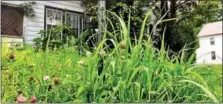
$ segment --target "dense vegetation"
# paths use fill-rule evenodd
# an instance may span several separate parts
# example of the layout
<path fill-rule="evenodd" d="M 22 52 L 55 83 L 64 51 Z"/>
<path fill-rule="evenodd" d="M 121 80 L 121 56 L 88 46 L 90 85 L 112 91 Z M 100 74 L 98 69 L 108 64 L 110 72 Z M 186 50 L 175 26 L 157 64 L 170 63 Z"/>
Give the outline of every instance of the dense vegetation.
<path fill-rule="evenodd" d="M 112 22 L 106 25 L 103 31 L 102 40 L 95 44 L 95 47 L 91 50 L 84 48 L 80 51 L 78 45 L 67 42 L 60 47 L 48 48 L 45 49 L 33 47 L 26 45 L 24 47 L 17 45 L 10 48 L 3 44 L 2 53 L 2 98 L 2 102 L 46 102 L 50 103 L 75 102 L 156 102 L 210 102 L 221 102 L 221 96 L 223 95 L 215 91 L 220 91 L 222 83 L 217 83 L 221 77 L 221 71 L 219 70 L 211 76 L 206 76 L 205 74 L 210 72 L 210 70 L 206 70 L 201 73 L 202 67 L 193 63 L 194 54 L 190 56 L 189 60 L 185 61 L 184 58 L 184 52 L 171 58 L 169 56 L 168 50 L 166 50 L 163 39 L 160 49 L 153 47 L 151 38 L 147 35 L 144 35 L 145 26 L 152 11 L 148 11 L 141 25 L 141 28 L 138 37 L 133 41 L 131 41 L 130 34 L 130 15 L 127 23 L 121 18 L 113 12 L 109 12 L 117 19 L 120 27 L 119 30 L 108 31 L 107 25 L 114 26 Z M 106 42 L 110 40 L 114 47 L 115 48 L 110 48 Z M 163 23 L 168 20 L 159 20 L 157 24 Z M 86 44 L 82 42 L 78 44 Z"/>
<path fill-rule="evenodd" d="M 179 51 L 186 47 L 188 49 L 185 53 L 185 60 L 187 60 L 195 51 L 199 46 L 197 35 L 202 27 L 203 24 L 222 20 L 222 15 L 221 0 L 165 0 L 106 0 L 106 8 L 116 13 L 121 17 L 123 17 L 126 24 L 128 20 L 128 14 L 131 10 L 131 29 L 130 27 L 131 34 L 129 34 L 133 37 L 139 34 L 140 30 L 140 25 L 142 22 L 144 17 L 145 9 L 150 9 L 155 6 L 154 14 L 155 18 L 151 22 L 150 20 L 150 25 L 145 26 L 148 27 L 153 41 L 153 45 L 158 48 L 162 47 L 161 46 L 162 35 L 164 35 L 165 39 L 166 48 L 169 48 L 169 52 L 170 56 L 177 54 L 179 55 Z M 91 18 L 97 18 L 96 12 L 98 10 L 94 8 L 91 4 L 89 11 Z M 157 26 L 155 26 L 154 22 L 156 23 L 160 18 L 169 19 L 176 19 L 173 21 L 171 21 L 160 24 Z M 117 22 L 117 19 L 111 17 L 111 21 Z M 113 26 L 119 28 L 117 23 Z M 156 29 L 152 30 L 153 27 L 156 27 Z M 97 5 L 97 1 L 93 4 Z M 85 0 L 86 2 L 89 1 Z M 168 5 L 169 2 L 169 7 Z"/>

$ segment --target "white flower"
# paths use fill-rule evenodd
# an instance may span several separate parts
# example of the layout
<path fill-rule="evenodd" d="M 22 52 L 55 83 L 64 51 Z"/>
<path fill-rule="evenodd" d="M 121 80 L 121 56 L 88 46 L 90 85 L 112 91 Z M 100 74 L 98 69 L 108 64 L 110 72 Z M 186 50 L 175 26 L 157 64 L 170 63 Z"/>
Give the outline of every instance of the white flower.
<path fill-rule="evenodd" d="M 105 53 L 105 51 L 101 49 L 99 53 L 100 55 L 104 55 Z"/>
<path fill-rule="evenodd" d="M 49 77 L 51 76 L 45 75 L 43 79 L 43 80 L 47 80 L 51 78 Z"/>
<path fill-rule="evenodd" d="M 79 60 L 81 61 L 78 61 L 79 66 L 80 65 L 84 65 L 84 61 L 83 60 Z"/>

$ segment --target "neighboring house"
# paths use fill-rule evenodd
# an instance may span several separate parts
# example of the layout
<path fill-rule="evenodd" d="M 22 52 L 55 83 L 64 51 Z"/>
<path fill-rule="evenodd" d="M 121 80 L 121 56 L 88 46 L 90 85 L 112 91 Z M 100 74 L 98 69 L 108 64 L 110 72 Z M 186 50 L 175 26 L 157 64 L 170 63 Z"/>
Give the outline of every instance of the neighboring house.
<path fill-rule="evenodd" d="M 76 34 L 77 35 L 79 35 L 81 31 L 85 28 L 88 28 L 89 24 L 85 23 L 87 22 L 86 16 L 84 15 L 85 7 L 84 7 L 82 2 L 77 0 L 71 1 L 34 1 L 37 3 L 33 5 L 33 7 L 35 16 L 33 17 L 28 17 L 24 15 L 24 13 L 18 10 L 19 5 L 29 1 L 8 1 L 4 0 L 6 1 L 1 1 L 1 36 L 7 38 L 14 38 L 19 39 L 19 38 L 23 40 L 27 43 L 32 44 L 33 42 L 32 40 L 37 37 L 41 35 L 39 34 L 40 30 L 46 30 L 50 27 L 54 25 L 58 25 L 61 21 L 65 21 L 72 27 Z M 55 19 L 51 18 L 53 17 L 56 12 L 56 17 Z"/>
<path fill-rule="evenodd" d="M 211 64 L 222 64 L 222 31 L 222 21 L 218 21 L 213 23 L 205 24 L 198 35 L 199 40 L 199 44 L 200 46 L 197 50 L 196 52 L 197 56 L 196 60 L 198 64 L 202 63 Z"/>

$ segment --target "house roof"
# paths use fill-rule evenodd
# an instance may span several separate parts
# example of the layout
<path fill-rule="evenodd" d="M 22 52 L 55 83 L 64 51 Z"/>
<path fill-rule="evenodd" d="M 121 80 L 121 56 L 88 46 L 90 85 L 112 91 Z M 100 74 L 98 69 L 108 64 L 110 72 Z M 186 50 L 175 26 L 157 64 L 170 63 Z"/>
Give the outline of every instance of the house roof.
<path fill-rule="evenodd" d="M 198 35 L 198 37 L 207 36 L 213 35 L 217 35 L 222 34 L 222 21 L 218 21 L 218 22 L 209 23 L 204 25 L 203 26 L 201 30 Z"/>

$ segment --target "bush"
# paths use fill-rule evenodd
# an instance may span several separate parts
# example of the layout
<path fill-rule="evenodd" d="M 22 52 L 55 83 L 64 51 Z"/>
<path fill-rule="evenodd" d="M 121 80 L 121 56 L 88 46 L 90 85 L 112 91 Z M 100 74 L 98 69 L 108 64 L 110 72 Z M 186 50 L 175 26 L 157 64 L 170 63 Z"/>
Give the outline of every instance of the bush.
<path fill-rule="evenodd" d="M 41 36 L 34 39 L 33 41 L 35 42 L 36 48 L 40 48 L 44 50 L 48 47 L 51 49 L 56 48 L 60 48 L 64 45 L 66 44 L 68 45 L 72 45 L 74 44 L 72 39 L 79 37 L 75 34 L 71 27 L 70 27 L 66 25 L 60 25 L 56 27 L 52 27 L 51 29 L 47 30 L 41 30 L 39 33 Z"/>

